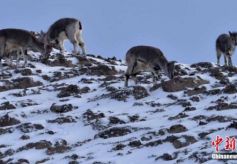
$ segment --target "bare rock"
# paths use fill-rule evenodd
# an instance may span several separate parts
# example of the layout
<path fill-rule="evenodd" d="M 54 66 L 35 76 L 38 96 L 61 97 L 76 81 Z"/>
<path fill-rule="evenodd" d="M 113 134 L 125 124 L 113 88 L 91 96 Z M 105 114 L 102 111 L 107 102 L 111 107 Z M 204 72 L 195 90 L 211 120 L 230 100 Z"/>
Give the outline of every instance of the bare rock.
<path fill-rule="evenodd" d="M 11 117 L 7 114 L 0 117 L 0 127 L 11 126 L 11 125 L 15 125 L 20 123 L 20 121 L 15 118 Z"/>
<path fill-rule="evenodd" d="M 51 111 L 55 113 L 65 113 L 73 110 L 73 106 L 71 104 L 57 105 L 54 103 L 53 103 L 50 108 L 50 112 Z"/>
<path fill-rule="evenodd" d="M 34 82 L 36 81 L 33 81 L 33 79 L 28 77 L 20 77 L 22 78 L 13 79 L 12 82 L 14 86 L 12 89 L 22 89 L 32 87 L 38 86 L 42 85 L 42 83 L 38 81 Z"/>
<path fill-rule="evenodd" d="M 231 84 L 229 85 L 227 85 L 223 90 L 224 93 L 228 94 L 232 94 L 237 93 L 237 89 L 235 85 Z"/>
<path fill-rule="evenodd" d="M 89 74 L 91 75 L 95 75 L 99 76 L 104 75 L 113 75 L 117 74 L 117 70 L 116 72 L 115 67 L 108 67 L 107 65 L 99 64 L 99 65 L 92 67 L 90 67 L 90 71 Z"/>
<path fill-rule="evenodd" d="M 206 87 L 202 86 L 204 87 L 196 87 L 192 89 L 187 90 L 187 92 L 186 92 L 188 96 L 191 96 L 204 93 L 206 91 Z"/>
<path fill-rule="evenodd" d="M 56 123 L 61 124 L 70 123 L 74 123 L 77 121 L 71 116 L 67 116 L 65 117 L 60 117 L 53 120 L 48 120 L 49 123 Z"/>
<path fill-rule="evenodd" d="M 31 149 L 47 149 L 52 146 L 52 143 L 49 141 L 44 140 L 40 140 L 40 141 L 32 143 L 28 143 L 28 144 L 19 148 L 18 148 L 17 152 L 19 152 Z"/>
<path fill-rule="evenodd" d="M 126 123 L 122 120 L 116 117 L 111 117 L 113 116 L 109 117 L 109 123 L 112 124 L 124 124 Z"/>
<path fill-rule="evenodd" d="M 169 128 L 168 131 L 170 133 L 179 133 L 187 131 L 187 128 L 184 126 L 180 124 L 176 125 L 174 125 Z"/>
<path fill-rule="evenodd" d="M 54 145 L 54 146 L 49 147 L 46 152 L 47 155 L 49 155 L 65 153 L 65 152 L 70 150 L 71 148 L 67 143 L 67 141 L 65 140 L 61 140 L 57 141 Z"/>
<path fill-rule="evenodd" d="M 43 128 L 45 127 L 40 124 L 25 123 L 22 124 L 16 127 L 18 129 L 22 132 L 25 133 L 29 133 L 35 131 L 45 129 Z"/>
<path fill-rule="evenodd" d="M 190 66 L 193 68 L 195 68 L 199 67 L 209 69 L 213 67 L 212 63 L 208 62 L 201 62 L 193 64 Z"/>
<path fill-rule="evenodd" d="M 3 103 L 0 105 L 0 110 L 7 110 L 16 109 L 16 107 L 8 101 Z"/>
<path fill-rule="evenodd" d="M 28 68 L 21 70 L 21 74 L 24 76 L 28 76 L 33 74 L 32 73 L 31 69 L 26 69 Z"/>
<path fill-rule="evenodd" d="M 58 95 L 57 95 L 59 98 L 71 96 L 75 96 L 75 95 L 79 94 L 79 87 L 76 85 L 69 85 L 69 86 L 62 88 Z"/>
<path fill-rule="evenodd" d="M 92 112 L 89 108 L 84 114 L 83 112 L 83 119 L 84 117 L 87 121 L 98 120 L 105 117 L 104 113 L 96 113 Z"/>
<path fill-rule="evenodd" d="M 218 111 L 232 109 L 237 109 L 237 103 L 230 103 L 222 102 L 218 102 L 217 105 L 211 106 L 208 107 L 207 110 L 217 110 Z"/>
<path fill-rule="evenodd" d="M 162 87 L 164 91 L 169 92 L 175 92 L 185 90 L 187 88 L 194 88 L 204 84 L 210 83 L 209 82 L 200 78 L 195 79 L 195 78 L 190 77 L 186 78 L 182 78 L 178 77 L 177 78 L 164 82 L 162 82 Z"/>
<path fill-rule="evenodd" d="M 146 97 L 149 96 L 148 92 L 147 91 L 144 87 L 140 86 L 134 86 L 133 89 L 133 93 L 132 93 L 135 99 L 141 99 Z"/>
<path fill-rule="evenodd" d="M 95 138 L 99 138 L 97 137 L 105 139 L 115 137 L 123 136 L 128 134 L 132 132 L 129 128 L 125 127 L 115 127 L 99 132 L 96 136 L 95 134 Z"/>

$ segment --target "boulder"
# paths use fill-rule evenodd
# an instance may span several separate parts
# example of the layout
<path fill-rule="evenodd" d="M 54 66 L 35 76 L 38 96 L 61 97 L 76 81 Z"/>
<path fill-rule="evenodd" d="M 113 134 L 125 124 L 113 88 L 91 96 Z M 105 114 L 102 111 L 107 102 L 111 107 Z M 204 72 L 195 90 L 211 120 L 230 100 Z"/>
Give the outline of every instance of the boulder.
<path fill-rule="evenodd" d="M 168 81 L 162 82 L 162 89 L 167 92 L 175 92 L 185 90 L 188 88 L 194 88 L 204 84 L 208 84 L 209 82 L 200 78 L 196 78 L 188 77 L 184 78 L 178 77 L 173 79 L 172 79 Z"/>

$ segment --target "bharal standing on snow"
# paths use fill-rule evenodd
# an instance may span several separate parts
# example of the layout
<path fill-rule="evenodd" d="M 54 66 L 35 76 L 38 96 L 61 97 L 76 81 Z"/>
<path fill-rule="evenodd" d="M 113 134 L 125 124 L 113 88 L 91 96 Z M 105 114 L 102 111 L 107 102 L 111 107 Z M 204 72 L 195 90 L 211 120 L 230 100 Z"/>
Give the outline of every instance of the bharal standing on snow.
<path fill-rule="evenodd" d="M 174 61 L 170 62 L 169 63 L 163 54 L 160 49 L 154 47 L 148 46 L 135 46 L 137 47 L 133 47 L 127 51 L 126 55 L 126 59 L 127 69 L 125 76 L 125 84 L 126 88 L 128 85 L 128 81 L 130 76 L 132 76 L 136 77 L 137 74 L 143 71 L 152 72 L 153 77 L 153 81 L 155 84 L 159 70 L 163 70 L 166 75 L 171 79 L 174 77 Z M 137 81 L 135 78 L 135 82 L 137 83 Z"/>
<path fill-rule="evenodd" d="M 233 66 L 231 58 L 235 50 L 235 46 L 237 46 L 237 33 L 235 33 L 229 32 L 229 36 L 228 34 L 222 34 L 217 38 L 216 43 L 216 49 L 217 61 L 217 65 L 220 65 L 220 58 L 222 54 L 224 54 L 224 58 L 225 66 Z"/>
<path fill-rule="evenodd" d="M 1 59 L 4 57 L 11 58 L 12 52 L 16 52 L 17 54 L 17 67 L 19 63 L 19 59 L 20 55 L 23 55 L 24 57 L 24 66 L 26 65 L 27 61 L 27 50 L 31 50 L 37 52 L 41 52 L 41 54 L 43 54 L 50 53 L 50 52 L 52 48 L 49 46 L 47 46 L 45 47 L 43 42 L 41 42 L 28 31 L 20 29 L 14 29 L 8 28 L 10 29 L 4 29 L 0 30 L 0 67 L 2 67 Z"/>
<path fill-rule="evenodd" d="M 46 33 L 41 32 L 41 39 L 43 39 L 45 45 L 49 45 L 52 44 L 56 47 L 55 48 L 61 49 L 60 50 L 63 55 L 64 51 L 64 40 L 68 39 L 73 45 L 74 49 L 72 53 L 75 54 L 79 53 L 78 52 L 78 45 L 80 46 L 82 50 L 82 54 L 84 55 L 86 54 L 85 49 L 85 45 L 82 36 L 82 26 L 80 21 L 76 19 L 72 18 L 63 18 L 56 21 L 56 22 L 51 25 Z"/>

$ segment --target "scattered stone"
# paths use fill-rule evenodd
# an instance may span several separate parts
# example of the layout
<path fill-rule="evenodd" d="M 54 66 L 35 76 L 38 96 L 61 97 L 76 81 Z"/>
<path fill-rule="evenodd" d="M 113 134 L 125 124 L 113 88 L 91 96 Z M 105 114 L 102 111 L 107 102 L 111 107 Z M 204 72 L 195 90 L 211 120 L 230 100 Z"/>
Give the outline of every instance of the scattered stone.
<path fill-rule="evenodd" d="M 99 64 L 99 65 L 91 67 L 90 66 L 89 74 L 92 75 L 100 76 L 103 75 L 113 75 L 117 74 L 117 72 L 114 66 L 110 67 L 106 66 L 108 65 Z"/>
<path fill-rule="evenodd" d="M 94 120 L 98 120 L 105 117 L 104 113 L 99 113 L 97 114 L 93 112 L 89 109 L 84 113 L 83 114 L 83 118 L 86 118 L 86 120 L 90 121 Z"/>
<path fill-rule="evenodd" d="M 114 99 L 120 101 L 126 101 L 128 97 L 132 94 L 131 90 L 128 90 L 125 89 L 121 90 L 117 90 L 116 92 L 112 92 L 108 95 L 112 98 L 110 99 Z"/>
<path fill-rule="evenodd" d="M 185 108 L 184 111 L 185 112 L 193 111 L 196 110 L 196 107 L 191 107 L 189 106 Z"/>
<path fill-rule="evenodd" d="M 20 121 L 15 118 L 11 117 L 7 114 L 0 117 L 0 127 L 11 126 L 11 125 L 15 125 L 20 123 Z"/>
<path fill-rule="evenodd" d="M 71 96 L 75 96 L 75 95 L 79 94 L 79 89 L 77 85 L 69 85 L 69 86 L 62 88 L 58 95 L 57 95 L 59 98 Z"/>
<path fill-rule="evenodd" d="M 129 142 L 128 146 L 129 145 L 131 147 L 140 147 L 142 144 L 140 140 L 138 140 L 134 141 Z"/>
<path fill-rule="evenodd" d="M 210 76 L 214 77 L 219 80 L 221 80 L 225 79 L 225 77 L 223 73 L 221 71 L 219 67 L 215 67 L 210 69 L 209 68 Z"/>
<path fill-rule="evenodd" d="M 59 140 L 61 141 L 57 141 L 54 145 L 54 146 L 49 147 L 46 152 L 47 155 L 51 155 L 60 153 L 60 154 L 70 150 L 72 148 L 67 144 L 66 140 Z"/>
<path fill-rule="evenodd" d="M 132 116 L 128 116 L 130 121 L 131 122 L 135 122 L 139 120 L 139 115 L 134 115 Z"/>
<path fill-rule="evenodd" d="M 189 116 L 184 112 L 182 112 L 177 115 L 172 117 L 167 118 L 170 120 L 175 120 L 185 118 Z"/>
<path fill-rule="evenodd" d="M 187 90 L 186 92 L 188 96 L 191 96 L 204 93 L 206 91 L 206 87 L 202 86 L 204 87 L 196 87 L 193 89 Z"/>
<path fill-rule="evenodd" d="M 22 164 L 30 164 L 30 162 L 26 159 L 18 159 L 17 163 Z"/>
<path fill-rule="evenodd" d="M 208 84 L 209 82 L 200 78 L 195 78 L 189 77 L 185 78 L 177 77 L 173 79 L 168 81 L 162 82 L 162 89 L 167 92 L 175 92 L 185 90 L 188 88 L 194 88 L 204 84 Z"/>
<path fill-rule="evenodd" d="M 23 76 L 27 76 L 32 75 L 32 73 L 31 69 L 23 69 L 22 71 L 21 69 L 21 73 Z"/>
<path fill-rule="evenodd" d="M 7 110 L 16 109 L 16 107 L 8 101 L 3 103 L 0 105 L 0 110 Z"/>
<path fill-rule="evenodd" d="M 213 90 L 209 90 L 205 92 L 207 95 L 214 95 L 221 94 L 223 92 L 219 89 L 211 89 Z"/>
<path fill-rule="evenodd" d="M 79 92 L 80 94 L 84 94 L 89 92 L 90 90 L 90 88 L 88 87 L 84 87 L 80 89 Z"/>
<path fill-rule="evenodd" d="M 167 97 L 173 100 L 177 100 L 178 98 L 179 97 L 172 95 L 174 94 L 170 94 L 168 95 L 167 96 Z"/>
<path fill-rule="evenodd" d="M 154 84 L 150 89 L 149 91 L 151 92 L 156 90 L 160 88 L 161 86 L 161 84 Z"/>
<path fill-rule="evenodd" d="M 99 138 L 97 137 L 105 139 L 115 137 L 123 136 L 128 134 L 132 132 L 131 130 L 126 127 L 115 127 L 108 129 L 98 133 L 99 134 L 95 135 L 95 138 Z"/>
<path fill-rule="evenodd" d="M 233 128 L 233 129 L 237 129 L 237 122 L 235 121 L 234 121 L 229 125 L 228 125 L 226 129 Z"/>
<path fill-rule="evenodd" d="M 224 93 L 228 94 L 232 94 L 237 93 L 237 87 L 236 89 L 235 85 L 231 84 L 229 85 L 227 85 L 223 90 Z"/>
<path fill-rule="evenodd" d="M 171 126 L 168 130 L 169 133 L 179 133 L 187 131 L 187 128 L 184 126 L 180 124 L 175 125 Z"/>
<path fill-rule="evenodd" d="M 170 136 L 169 136 L 163 141 L 170 142 L 171 142 L 176 149 L 178 149 L 184 147 L 185 147 L 198 141 L 192 136 L 184 135 L 182 137 Z"/>
<path fill-rule="evenodd" d="M 60 117 L 53 120 L 48 120 L 49 123 L 56 123 L 60 124 L 69 123 L 74 123 L 77 121 L 71 116 L 66 116 L 64 117 Z"/>
<path fill-rule="evenodd" d="M 24 134 L 24 135 L 21 136 L 20 139 L 25 140 L 31 139 L 30 138 L 30 136 Z"/>
<path fill-rule="evenodd" d="M 173 154 L 173 156 L 167 153 L 164 153 L 164 154 L 156 158 L 155 160 L 157 160 L 161 159 L 165 161 L 169 161 L 173 160 L 177 158 L 177 154 L 176 152 L 174 156 Z"/>
<path fill-rule="evenodd" d="M 53 103 L 50 108 L 50 112 L 51 111 L 55 113 L 65 113 L 71 111 L 72 111 L 73 107 L 71 104 L 57 105 L 54 103 Z"/>
<path fill-rule="evenodd" d="M 115 117 L 111 117 L 113 116 L 109 117 L 109 123 L 112 124 L 125 124 L 125 122 L 124 121 L 119 119 L 120 118 Z"/>
<path fill-rule="evenodd" d="M 192 100 L 194 102 L 199 102 L 200 100 L 201 99 L 197 96 L 194 96 L 189 99 Z"/>
<path fill-rule="evenodd" d="M 117 145 L 113 148 L 111 149 L 115 151 L 122 150 L 123 150 L 124 146 L 125 147 L 127 146 L 123 144 L 119 144 Z"/>
<path fill-rule="evenodd" d="M 49 141 L 44 140 L 40 140 L 40 141 L 33 143 L 28 143 L 28 144 L 24 146 L 19 148 L 17 151 L 18 152 L 19 152 L 31 149 L 47 149 L 51 147 L 52 145 L 53 144 Z"/>
<path fill-rule="evenodd" d="M 135 99 L 141 99 L 146 97 L 149 96 L 148 92 L 147 91 L 144 87 L 140 86 L 134 86 L 133 89 L 133 95 Z"/>
<path fill-rule="evenodd" d="M 193 64 L 189 67 L 195 68 L 199 67 L 209 69 L 213 67 L 212 63 L 208 62 L 200 62 L 198 63 Z"/>
<path fill-rule="evenodd" d="M 40 86 L 43 84 L 39 81 L 33 81 L 33 79 L 29 77 L 22 77 L 20 78 L 14 79 L 12 80 L 13 88 L 11 89 L 22 89 L 31 87 Z"/>
<path fill-rule="evenodd" d="M 22 124 L 16 127 L 18 129 L 22 132 L 24 133 L 28 133 L 38 130 L 40 130 L 45 129 L 43 128 L 45 127 L 40 124 L 25 123 Z"/>
<path fill-rule="evenodd" d="M 213 106 L 209 106 L 206 110 L 215 110 L 219 111 L 223 110 L 236 109 L 237 109 L 237 103 L 230 103 L 230 104 L 223 102 L 218 102 L 218 104 Z"/>

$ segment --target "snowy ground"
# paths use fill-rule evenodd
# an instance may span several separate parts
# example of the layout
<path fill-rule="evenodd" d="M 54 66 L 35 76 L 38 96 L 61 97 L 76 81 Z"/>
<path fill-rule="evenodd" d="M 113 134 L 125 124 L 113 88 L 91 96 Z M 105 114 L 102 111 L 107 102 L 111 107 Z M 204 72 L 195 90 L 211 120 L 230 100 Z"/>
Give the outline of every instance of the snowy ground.
<path fill-rule="evenodd" d="M 160 82 L 169 80 L 163 74 L 157 85 L 153 88 L 152 79 L 148 72 L 139 77 L 140 84 L 135 87 L 133 81 L 129 81 L 129 88 L 124 88 L 124 71 L 126 67 L 122 62 L 114 58 L 105 59 L 91 55 L 86 57 L 77 57 L 67 54 L 65 58 L 61 55 L 53 54 L 49 62 L 44 64 L 37 61 L 37 57 L 30 61 L 25 69 L 16 70 L 5 65 L 4 75 L 0 81 L 0 163 L 112 163 L 221 163 L 225 162 L 230 163 L 236 161 L 211 160 L 211 154 L 215 152 L 215 147 L 211 147 L 211 142 L 218 135 L 223 137 L 236 135 L 237 124 L 235 124 L 237 111 L 236 95 L 237 91 L 235 87 L 237 80 L 237 69 L 219 68 L 210 63 L 199 64 L 195 65 L 177 64 L 176 74 L 181 80 L 176 79 L 171 82 L 174 92 L 167 82 Z M 182 79 L 187 79 L 188 87 L 182 88 Z M 220 152 L 224 152 L 224 142 L 220 147 Z"/>

